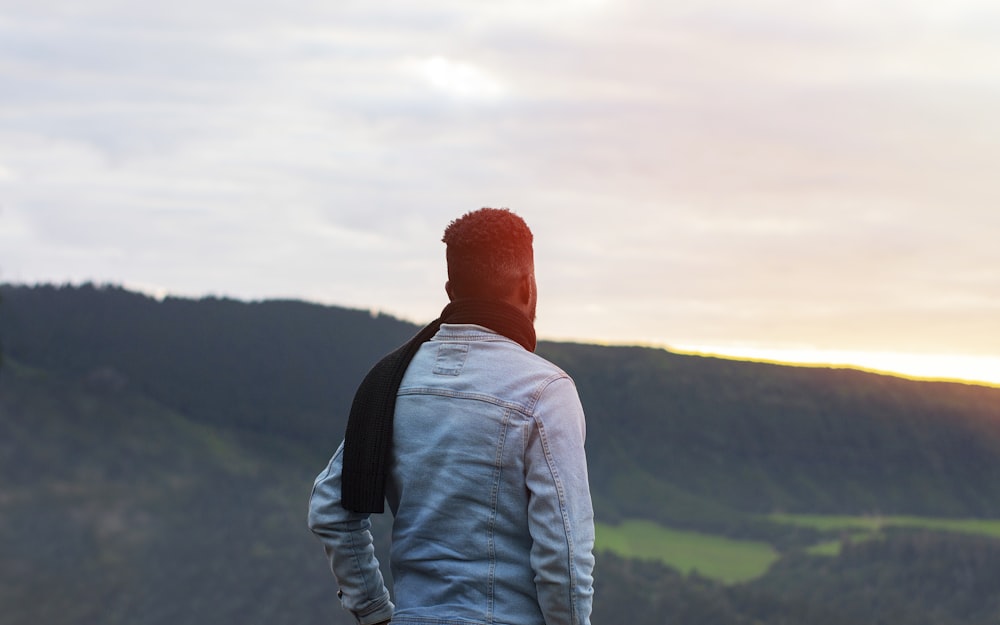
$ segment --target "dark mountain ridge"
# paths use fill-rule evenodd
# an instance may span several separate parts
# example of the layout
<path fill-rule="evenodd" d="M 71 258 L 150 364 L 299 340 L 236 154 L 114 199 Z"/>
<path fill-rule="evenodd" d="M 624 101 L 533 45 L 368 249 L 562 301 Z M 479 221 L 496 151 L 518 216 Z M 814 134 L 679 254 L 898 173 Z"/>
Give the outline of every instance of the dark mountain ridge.
<path fill-rule="evenodd" d="M 1000 389 L 966 384 L 916 381 L 853 370 L 795 367 L 676 354 L 660 349 L 543 342 L 537 351 L 568 371 L 576 380 L 588 417 L 588 444 L 594 488 L 606 517 L 637 516 L 690 524 L 723 508 L 749 513 L 792 512 L 882 513 L 954 516 L 1000 516 Z M 86 379 L 97 385 L 122 385 L 198 421 L 301 443 L 322 458 L 341 437 L 355 386 L 378 357 L 412 336 L 418 327 L 387 316 L 293 301 L 244 302 L 219 298 L 158 300 L 113 286 L 4 286 L 0 320 L 0 340 L 9 359 L 28 366 Z"/>
<path fill-rule="evenodd" d="M 113 286 L 0 286 L 0 342 L 5 356 L 0 378 L 0 603 L 7 624 L 350 622 L 335 605 L 333 581 L 304 521 L 309 486 L 342 436 L 353 391 L 371 363 L 414 333 L 417 327 L 390 317 L 294 301 L 244 302 L 218 298 L 157 300 Z M 817 531 L 779 525 L 761 515 L 772 512 L 1000 517 L 1000 389 L 953 383 L 921 382 L 850 370 L 791 367 L 675 354 L 657 349 L 543 342 L 538 351 L 575 376 L 588 417 L 588 453 L 599 522 L 645 517 L 671 526 L 766 540 L 784 555 L 762 580 L 731 588 L 700 578 L 600 555 L 595 625 L 610 625 L 627 613 L 636 625 L 664 622 L 857 624 L 891 622 L 909 625 L 995 623 L 1000 611 L 994 592 L 1000 571 L 984 554 L 997 551 L 992 538 L 905 535 L 851 548 L 833 560 L 816 559 L 801 548 L 817 542 Z"/>

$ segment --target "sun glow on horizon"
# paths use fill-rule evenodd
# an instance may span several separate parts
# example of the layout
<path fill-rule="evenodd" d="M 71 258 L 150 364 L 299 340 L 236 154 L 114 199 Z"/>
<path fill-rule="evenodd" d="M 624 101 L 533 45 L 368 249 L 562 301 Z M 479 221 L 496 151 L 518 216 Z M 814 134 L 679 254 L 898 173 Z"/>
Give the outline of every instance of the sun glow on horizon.
<path fill-rule="evenodd" d="M 800 366 L 860 369 L 866 371 L 922 380 L 955 382 L 1000 387 L 1000 357 L 952 354 L 922 354 L 891 352 L 872 352 L 845 350 L 826 350 L 803 348 L 798 349 L 730 346 L 672 345 L 668 350 L 680 353 Z"/>

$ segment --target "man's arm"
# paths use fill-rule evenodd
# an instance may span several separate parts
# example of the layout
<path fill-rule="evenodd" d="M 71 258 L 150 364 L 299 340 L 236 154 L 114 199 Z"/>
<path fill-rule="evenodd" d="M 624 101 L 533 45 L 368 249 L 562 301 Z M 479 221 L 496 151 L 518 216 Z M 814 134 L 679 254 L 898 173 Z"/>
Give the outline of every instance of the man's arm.
<path fill-rule="evenodd" d="M 541 396 L 534 412 L 534 425 L 527 441 L 525 463 L 526 481 L 529 492 L 529 527 L 533 541 L 531 560 L 539 601 L 546 623 L 564 625 L 589 625 L 593 599 L 594 537 L 594 522 L 584 446 L 585 434 L 584 414 L 574 385 L 569 378 L 559 378 L 551 383 Z"/>
<path fill-rule="evenodd" d="M 309 527 L 322 543 L 330 563 L 331 569 L 340 587 L 339 595 L 343 607 L 353 613 L 360 625 L 374 625 L 386 622 L 392 617 L 394 607 L 391 601 L 375 556 L 369 515 L 348 511 L 341 504 L 341 480 L 343 456 L 343 444 L 341 444 L 326 468 L 316 479 L 311 495 L 308 518 Z"/>

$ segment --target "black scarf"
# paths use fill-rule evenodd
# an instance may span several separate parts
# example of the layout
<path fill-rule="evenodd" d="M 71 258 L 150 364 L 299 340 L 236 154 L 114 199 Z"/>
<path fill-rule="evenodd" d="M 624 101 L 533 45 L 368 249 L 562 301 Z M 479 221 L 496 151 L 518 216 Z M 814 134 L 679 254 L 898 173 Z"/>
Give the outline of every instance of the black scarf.
<path fill-rule="evenodd" d="M 536 337 L 532 321 L 519 309 L 505 302 L 479 299 L 458 299 L 447 305 L 439 317 L 421 330 L 409 341 L 380 360 L 365 377 L 354 396 L 345 436 L 342 487 L 342 504 L 345 509 L 363 513 L 384 511 L 385 486 L 391 445 L 396 397 L 401 380 L 411 360 L 421 345 L 435 335 L 442 324 L 474 324 L 483 326 L 517 342 L 529 351 L 535 351 Z"/>

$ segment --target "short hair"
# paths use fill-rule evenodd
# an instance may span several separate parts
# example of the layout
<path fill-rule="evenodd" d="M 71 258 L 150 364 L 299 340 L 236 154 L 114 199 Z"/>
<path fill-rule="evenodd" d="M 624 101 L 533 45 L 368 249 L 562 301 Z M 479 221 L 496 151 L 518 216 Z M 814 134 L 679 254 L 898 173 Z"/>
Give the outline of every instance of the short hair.
<path fill-rule="evenodd" d="M 523 219 L 506 208 L 484 208 L 467 213 L 450 223 L 445 230 L 442 240 L 447 245 L 446 252 L 449 282 L 455 297 L 502 298 L 514 291 L 519 280 L 524 276 L 533 273 L 533 235 Z"/>

